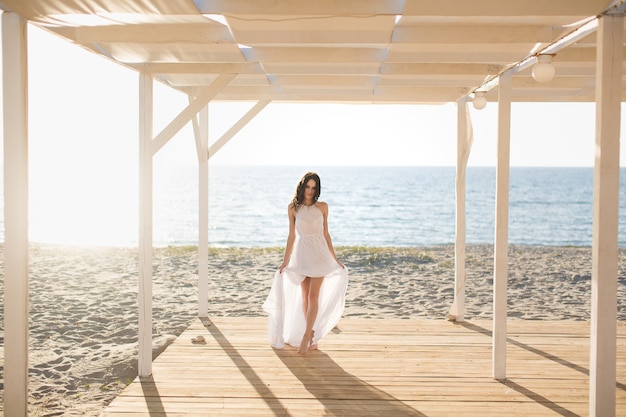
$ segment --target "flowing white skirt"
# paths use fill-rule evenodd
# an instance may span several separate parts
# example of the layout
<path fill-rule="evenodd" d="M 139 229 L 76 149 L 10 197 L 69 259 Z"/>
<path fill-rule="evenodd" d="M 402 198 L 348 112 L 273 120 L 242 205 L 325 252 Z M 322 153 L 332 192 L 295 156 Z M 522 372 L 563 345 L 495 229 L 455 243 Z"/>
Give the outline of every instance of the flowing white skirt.
<path fill-rule="evenodd" d="M 313 344 L 315 344 L 336 326 L 342 316 L 345 305 L 345 297 L 348 281 L 348 271 L 335 262 L 331 257 L 332 262 L 317 263 L 317 271 L 312 271 L 300 263 L 298 253 L 294 252 L 289 266 L 284 269 L 282 274 L 277 271 L 269 294 L 262 308 L 269 314 L 269 341 L 273 348 L 283 348 L 285 343 L 295 347 L 299 346 L 305 331 L 306 321 L 302 306 L 302 293 L 300 283 L 308 276 L 324 276 L 324 281 L 320 291 L 317 317 L 313 328 L 314 332 Z M 321 264 L 323 268 L 323 273 L 318 272 Z"/>

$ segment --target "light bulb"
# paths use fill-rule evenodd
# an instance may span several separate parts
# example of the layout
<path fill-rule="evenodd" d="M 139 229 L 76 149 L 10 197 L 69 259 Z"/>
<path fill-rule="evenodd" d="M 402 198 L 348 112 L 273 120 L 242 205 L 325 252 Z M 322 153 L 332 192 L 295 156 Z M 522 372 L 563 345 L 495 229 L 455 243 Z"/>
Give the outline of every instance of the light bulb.
<path fill-rule="evenodd" d="M 554 77 L 555 73 L 555 69 L 552 63 L 552 55 L 543 54 L 537 56 L 537 63 L 533 66 L 532 73 L 533 78 L 538 82 L 543 83 L 551 81 Z"/>
<path fill-rule="evenodd" d="M 479 110 L 484 109 L 487 103 L 487 100 L 484 92 L 475 92 L 473 101 L 472 102 L 475 109 Z"/>

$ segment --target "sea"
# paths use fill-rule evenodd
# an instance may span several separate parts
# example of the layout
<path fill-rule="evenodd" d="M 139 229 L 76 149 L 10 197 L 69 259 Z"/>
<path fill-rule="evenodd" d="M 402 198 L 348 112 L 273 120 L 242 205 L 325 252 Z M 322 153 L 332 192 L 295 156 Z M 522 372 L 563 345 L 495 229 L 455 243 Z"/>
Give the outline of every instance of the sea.
<path fill-rule="evenodd" d="M 335 246 L 364 246 L 403 247 L 453 244 L 455 237 L 455 167 L 320 167 L 316 168 L 272 166 L 221 166 L 210 169 L 209 190 L 209 244 L 218 247 L 264 247 L 285 246 L 288 229 L 287 206 L 302 175 L 311 169 L 321 176 L 321 199 L 329 204 L 329 230 Z M 593 168 L 512 167 L 510 171 L 509 206 L 509 242 L 513 244 L 551 246 L 592 246 Z M 494 243 L 496 167 L 468 167 L 466 177 L 466 243 L 489 244 Z M 166 229 L 179 231 L 161 242 L 169 244 L 196 243 L 195 206 L 171 205 L 161 220 L 171 223 Z M 619 245 L 626 248 L 626 185 L 622 182 L 620 192 Z M 171 178 L 171 190 L 164 195 L 176 195 L 182 183 L 193 184 L 177 202 L 186 203 L 193 198 L 188 193 L 195 192 L 197 182 L 190 178 Z"/>
<path fill-rule="evenodd" d="M 209 172 L 209 245 L 215 247 L 281 247 L 285 245 L 288 231 L 287 208 L 299 179 L 308 170 L 316 171 L 321 177 L 321 199 L 329 204 L 329 230 L 335 246 L 409 247 L 452 244 L 455 239 L 455 167 L 436 167 L 326 166 L 312 167 L 290 166 L 211 166 Z M 512 167 L 510 171 L 509 204 L 509 244 L 549 246 L 592 246 L 593 168 L 535 167 Z M 117 192 L 119 200 L 106 197 L 74 212 L 69 209 L 78 204 L 61 200 L 53 215 L 55 196 L 61 191 L 45 194 L 33 192 L 29 233 L 31 242 L 128 246 L 136 245 L 138 240 L 136 182 L 129 180 L 135 187 L 134 191 Z M 198 188 L 197 167 L 192 169 L 175 169 L 154 176 L 153 242 L 156 247 L 198 244 Z M 496 171 L 494 167 L 468 167 L 466 177 L 466 242 L 470 244 L 494 244 Z M 626 247 L 626 184 L 623 180 L 620 186 L 619 247 Z M 83 204 L 98 198 L 96 193 L 90 198 L 82 198 Z M 81 213 L 93 213 L 90 217 L 80 218 Z M 97 214 L 96 205 L 102 209 L 104 214 Z M 0 230 L 5 228 L 0 216 Z M 626 168 L 622 168 L 621 175 L 623 179 Z"/>

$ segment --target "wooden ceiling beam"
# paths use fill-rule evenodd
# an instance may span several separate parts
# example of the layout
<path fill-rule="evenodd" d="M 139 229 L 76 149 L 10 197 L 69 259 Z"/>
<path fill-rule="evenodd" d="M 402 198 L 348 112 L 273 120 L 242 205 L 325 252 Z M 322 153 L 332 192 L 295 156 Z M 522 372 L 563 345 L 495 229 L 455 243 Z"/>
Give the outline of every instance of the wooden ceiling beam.
<path fill-rule="evenodd" d="M 575 77 L 571 76 L 569 77 L 558 76 L 546 83 L 539 83 L 531 77 L 514 77 L 512 80 L 512 88 L 517 89 L 533 90 L 536 89 L 566 89 L 589 88 L 593 88 L 595 85 L 595 76 L 585 77 Z"/>
<path fill-rule="evenodd" d="M 514 1 L 488 0 L 474 0 L 438 1 L 406 0 L 402 15 L 411 16 L 451 17 L 460 16 L 491 16 L 495 17 L 518 16 L 579 16 L 583 17 L 594 16 L 607 7 L 608 0 L 536 0 Z"/>
<path fill-rule="evenodd" d="M 244 54 L 248 62 L 277 63 L 320 63 L 324 64 L 329 63 L 366 63 L 379 62 L 383 61 L 388 51 L 384 48 L 320 48 L 316 47 L 304 48 L 295 47 L 291 48 L 262 47 L 260 48 L 251 48 L 244 50 Z"/>
<path fill-rule="evenodd" d="M 474 51 L 471 47 L 467 47 L 465 51 L 448 52 L 426 51 L 422 52 L 414 51 L 404 51 L 390 50 L 385 63 L 420 64 L 430 63 L 437 64 L 462 64 L 507 65 L 519 61 L 526 54 L 513 51 L 498 51 L 486 52 Z"/>
<path fill-rule="evenodd" d="M 306 63 L 286 63 L 264 62 L 263 67 L 266 73 L 278 75 L 286 74 L 301 75 L 313 75 L 317 74 L 322 75 L 378 75 L 380 68 L 380 62 L 340 63 L 328 63 L 324 64 Z"/>
<path fill-rule="evenodd" d="M 220 74 L 225 73 L 248 74 L 265 74 L 259 63 L 243 63 L 239 62 L 227 63 L 210 63 L 188 62 L 182 62 L 180 63 L 150 63 L 130 64 L 129 66 L 143 72 L 155 74 Z"/>
<path fill-rule="evenodd" d="M 386 75 L 422 75 L 437 74 L 460 75 L 478 75 L 487 74 L 496 75 L 505 68 L 501 65 L 477 63 L 426 63 L 384 62 L 380 69 L 380 73 Z"/>
<path fill-rule="evenodd" d="M 257 15 L 333 15 L 337 16 L 354 15 L 377 15 L 381 14 L 396 15 L 402 14 L 405 0 L 317 0 L 313 1 L 305 0 L 260 1 L 256 0 L 195 0 L 194 2 L 200 13 L 244 16 Z"/>
<path fill-rule="evenodd" d="M 596 63 L 596 57 L 597 53 L 595 47 L 581 48 L 573 48 L 571 47 L 558 51 L 554 57 L 553 61 L 556 66 L 559 63 Z M 624 60 L 626 58 L 626 47 L 622 55 Z"/>
<path fill-rule="evenodd" d="M 215 44 L 234 41 L 227 27 L 206 19 L 206 23 L 200 24 L 183 23 L 179 24 L 148 24 L 126 25 L 90 26 L 55 28 L 55 32 L 81 44 L 96 43 L 149 43 L 153 44 L 166 43 L 202 43 Z"/>
<path fill-rule="evenodd" d="M 564 33 L 564 28 L 542 25 L 473 25 L 429 24 L 431 25 L 399 26 L 393 32 L 392 43 L 418 43 L 439 44 L 450 43 L 457 44 L 480 43 L 484 44 L 552 42 Z"/>
<path fill-rule="evenodd" d="M 292 86 L 297 86 L 303 88 L 324 88 L 328 89 L 336 87 L 346 87 L 371 88 L 377 81 L 377 76 L 339 76 L 331 75 L 327 76 L 321 75 L 280 75 L 276 76 L 270 76 L 270 83 L 278 85 L 284 88 L 288 88 Z"/>
<path fill-rule="evenodd" d="M 315 31 L 280 31 L 276 30 L 268 31 L 251 31 L 233 30 L 236 42 L 254 47 L 255 46 L 285 46 L 287 47 L 295 45 L 312 46 L 327 46 L 358 45 L 362 46 L 373 45 L 385 46 L 390 42 L 393 25 L 387 30 L 337 30 Z"/>

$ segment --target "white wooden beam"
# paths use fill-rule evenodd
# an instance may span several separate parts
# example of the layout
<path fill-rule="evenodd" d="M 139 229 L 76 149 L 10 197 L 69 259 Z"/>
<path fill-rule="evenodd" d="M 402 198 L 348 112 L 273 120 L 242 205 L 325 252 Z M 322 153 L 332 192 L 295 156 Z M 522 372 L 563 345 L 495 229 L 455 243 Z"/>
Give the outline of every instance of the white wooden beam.
<path fill-rule="evenodd" d="M 471 88 L 447 87 L 412 87 L 404 86 L 400 87 L 396 86 L 379 86 L 375 87 L 375 99 L 392 102 L 396 101 L 400 102 L 404 101 L 427 102 L 429 97 L 433 97 L 433 101 L 439 101 L 434 97 L 446 97 L 449 102 L 455 102 L 463 98 L 466 94 L 470 92 Z"/>
<path fill-rule="evenodd" d="M 593 53 L 592 48 L 578 48 L 573 52 L 572 48 L 566 49 L 570 46 L 593 33 L 597 30 L 597 19 L 591 18 L 581 25 L 575 28 L 554 42 L 539 51 L 534 55 L 530 56 L 504 71 L 512 76 L 534 65 L 537 61 L 537 54 L 556 54 L 558 51 L 558 62 L 572 61 L 577 62 L 581 60 L 578 55 L 585 54 Z M 497 86 L 501 77 L 491 77 L 475 90 L 488 91 Z M 578 54 L 576 59 L 568 58 L 572 53 Z M 587 62 L 592 58 L 586 58 Z"/>
<path fill-rule="evenodd" d="M 335 0 L 297 1 L 283 1 L 261 2 L 254 0 L 195 0 L 194 2 L 200 13 L 207 14 L 242 15 L 270 15 L 274 14 L 283 15 L 343 15 L 370 15 L 381 14 L 398 15 L 402 13 L 405 0 L 343 0 L 339 2 Z"/>
<path fill-rule="evenodd" d="M 466 44 L 486 43 L 501 44 L 551 42 L 561 34 L 564 29 L 560 27 L 544 25 L 497 24 L 489 25 L 475 25 L 425 24 L 405 26 L 399 25 L 393 32 L 392 43 L 416 43 L 439 44 L 445 43 Z"/>
<path fill-rule="evenodd" d="M 363 20 L 357 28 L 350 25 L 355 19 L 335 17 L 330 16 L 324 19 L 324 24 L 310 30 L 303 28 L 303 21 L 293 22 L 289 25 L 281 24 L 275 21 L 267 23 L 272 27 L 259 28 L 255 30 L 247 30 L 231 26 L 239 43 L 254 47 L 268 45 L 276 45 L 291 46 L 295 44 L 311 46 L 340 46 L 348 44 L 364 44 L 372 46 L 376 45 L 383 47 L 389 44 L 390 33 L 393 31 L 395 16 L 373 17 L 366 18 L 371 22 L 370 27 L 365 26 Z M 381 25 L 381 21 L 388 22 Z"/>
<path fill-rule="evenodd" d="M 457 102 L 457 154 L 455 199 L 456 203 L 455 242 L 455 281 L 454 300 L 448 315 L 448 319 L 458 322 L 464 322 L 465 302 L 466 267 L 465 262 L 466 256 L 465 252 L 466 236 L 466 171 L 467 163 L 471 149 L 473 138 L 470 115 L 468 110 L 468 106 L 466 101 Z"/>
<path fill-rule="evenodd" d="M 300 86 L 313 89 L 322 88 L 344 87 L 349 88 L 353 87 L 357 88 L 361 87 L 371 90 L 372 85 L 376 84 L 377 75 L 354 75 L 350 77 L 339 77 L 332 75 L 305 75 L 290 74 L 286 75 L 273 75 L 272 80 L 286 89 L 293 87 L 293 86 L 300 87 Z"/>
<path fill-rule="evenodd" d="M 154 155 L 200 111 L 204 107 L 208 104 L 210 100 L 222 90 L 230 81 L 236 77 L 236 74 L 220 74 L 211 85 L 203 89 L 185 109 L 180 113 L 156 136 L 152 142 L 152 154 Z"/>
<path fill-rule="evenodd" d="M 493 377 L 499 380 L 506 379 L 506 350 L 507 328 L 507 291 L 508 257 L 508 223 L 510 146 L 511 92 L 511 75 L 507 73 L 502 75 L 499 82 L 498 115 L 498 128 L 496 184 L 495 231 L 494 252 L 493 327 L 492 343 L 493 367 Z"/>
<path fill-rule="evenodd" d="M 458 76 L 452 77 L 444 75 L 431 74 L 433 75 L 413 76 L 394 76 L 380 75 L 372 84 L 382 87 L 398 87 L 415 89 L 420 87 L 429 88 L 449 88 L 464 89 L 464 91 L 470 91 L 486 77 L 483 76 Z"/>
<path fill-rule="evenodd" d="M 201 135 L 200 124 L 199 118 L 202 113 L 206 108 L 208 112 L 208 104 L 195 116 L 191 120 L 194 136 L 194 141 L 196 148 L 197 157 L 200 164 L 206 157 L 205 152 L 202 152 L 203 139 Z M 190 96 L 188 98 L 189 103 L 192 103 L 194 97 Z"/>
<path fill-rule="evenodd" d="M 596 62 L 597 52 L 596 48 L 590 47 L 586 48 L 571 48 L 563 50 L 555 56 L 554 63 L 592 63 Z M 620 55 L 620 60 L 626 59 L 626 51 L 623 51 Z"/>
<path fill-rule="evenodd" d="M 4 141 L 4 300 L 4 413 L 8 416 L 24 417 L 28 415 L 28 339 L 29 335 L 28 304 L 29 263 L 28 242 L 28 82 L 27 59 L 27 22 L 17 14 L 6 12 L 2 14 L 2 50 Z"/>
<path fill-rule="evenodd" d="M 624 27 L 624 8 L 620 12 L 599 17 L 598 38 L 596 104 L 596 124 L 592 253 L 592 278 L 591 311 L 589 416 L 615 417 L 616 413 L 616 365 L 618 242 L 619 183 L 620 169 L 620 115 L 622 76 L 622 66 Z"/>
<path fill-rule="evenodd" d="M 344 64 L 340 63 L 332 64 L 328 64 L 321 66 L 316 66 L 315 70 L 318 74 L 327 75 L 374 75 L 382 73 L 381 63 L 371 63 L 362 63 Z M 311 74 L 311 65 L 291 62 L 293 63 L 264 63 L 263 68 L 266 73 L 279 75 L 284 74 Z"/>
<path fill-rule="evenodd" d="M 153 120 L 153 80 L 151 74 L 141 73 L 139 77 L 139 248 L 138 253 L 139 275 L 139 284 L 138 303 L 139 307 L 138 374 L 142 377 L 150 376 L 152 372 L 152 280 L 153 246 L 153 163 L 152 142 Z"/>
<path fill-rule="evenodd" d="M 96 26 L 84 26 L 56 29 L 56 31 L 81 44 L 98 43 L 196 43 L 215 44 L 233 42 L 232 36 L 226 26 L 219 24 L 211 24 L 208 19 L 205 24 L 192 23 L 188 22 L 176 24 L 143 24 Z"/>
<path fill-rule="evenodd" d="M 385 62 L 380 67 L 380 74 L 389 75 L 418 76 L 446 75 L 451 77 L 454 76 L 483 76 L 487 74 L 496 75 L 506 68 L 502 65 L 497 65 L 477 63 L 450 63 L 446 64 L 434 63 L 391 63 Z"/>
<path fill-rule="evenodd" d="M 468 94 L 467 88 L 460 92 L 458 88 L 444 87 L 429 88 L 385 87 L 377 87 L 374 96 L 370 90 L 361 89 L 357 90 L 335 89 L 327 89 L 321 90 L 291 88 L 287 91 L 279 92 L 273 87 L 246 87 L 240 88 L 230 87 L 216 96 L 215 100 L 226 101 L 254 101 L 259 100 L 292 102 L 296 101 L 325 103 L 329 102 L 342 103 L 389 103 L 393 104 L 404 103 L 431 103 L 440 105 L 444 99 L 448 102 L 456 102 Z"/>
<path fill-rule="evenodd" d="M 263 69 L 259 63 L 213 63 L 187 62 L 175 63 L 170 62 L 166 63 L 128 64 L 128 65 L 138 70 L 148 72 L 155 74 L 202 74 L 200 75 L 211 74 L 231 73 L 240 74 L 264 74 Z"/>
<path fill-rule="evenodd" d="M 449 2 L 419 1 L 406 1 L 402 14 L 408 16 L 413 15 L 423 17 L 444 17 L 448 19 L 455 17 L 486 16 L 492 16 L 498 18 L 520 16 L 526 16 L 534 18 L 538 16 L 576 16 L 585 17 L 593 15 L 603 8 L 610 1 L 606 0 L 551 0 L 547 2 L 543 0 L 526 0 L 522 2 L 504 2 L 500 0 L 482 0 Z"/>
<path fill-rule="evenodd" d="M 582 76 L 562 76 L 560 73 L 559 76 L 545 83 L 540 83 L 530 76 L 522 77 L 516 77 L 513 81 L 512 89 L 519 90 L 521 89 L 533 93 L 532 90 L 545 90 L 568 89 L 594 88 L 596 80 L 594 75 L 580 77 Z"/>
<path fill-rule="evenodd" d="M 196 145 L 199 165 L 199 169 L 198 173 L 199 177 L 199 216 L 198 223 L 199 227 L 198 246 L 198 317 L 208 317 L 208 243 L 209 199 L 208 195 L 209 187 L 208 182 L 209 176 L 208 153 L 208 131 L 209 125 L 208 106 L 206 106 L 200 111 L 198 119 L 194 118 L 194 134 Z"/>
<path fill-rule="evenodd" d="M 209 147 L 208 152 L 208 157 L 209 159 L 216 153 L 237 133 L 250 121 L 264 108 L 271 102 L 269 101 L 259 101 L 237 122 L 225 133 L 216 141 Z"/>
<path fill-rule="evenodd" d="M 595 13 L 609 2 L 608 0 L 552 0 L 548 3 L 544 0 L 526 0 L 522 2 L 503 2 L 499 0 L 488 0 L 452 2 L 434 2 L 414 0 L 351 0 L 285 1 L 260 2 L 253 0 L 195 0 L 194 2 L 201 13 L 245 16 L 254 15 L 269 15 L 273 14 L 284 15 L 365 15 L 380 14 L 428 17 L 443 17 L 449 19 L 456 16 L 464 17 L 473 16 L 491 16 L 495 17 L 510 16 L 525 16 L 534 17 L 546 15 L 551 16 L 581 16 L 585 17 Z"/>
<path fill-rule="evenodd" d="M 332 64 L 343 63 L 347 65 L 369 63 L 379 63 L 387 58 L 387 51 L 386 47 L 365 47 L 356 49 L 347 47 L 295 47 L 287 49 L 273 46 L 264 46 L 249 49 L 246 54 L 246 59 L 248 62 L 283 63 Z M 415 61 L 403 61 L 406 62 L 420 62 L 420 60 Z"/>

